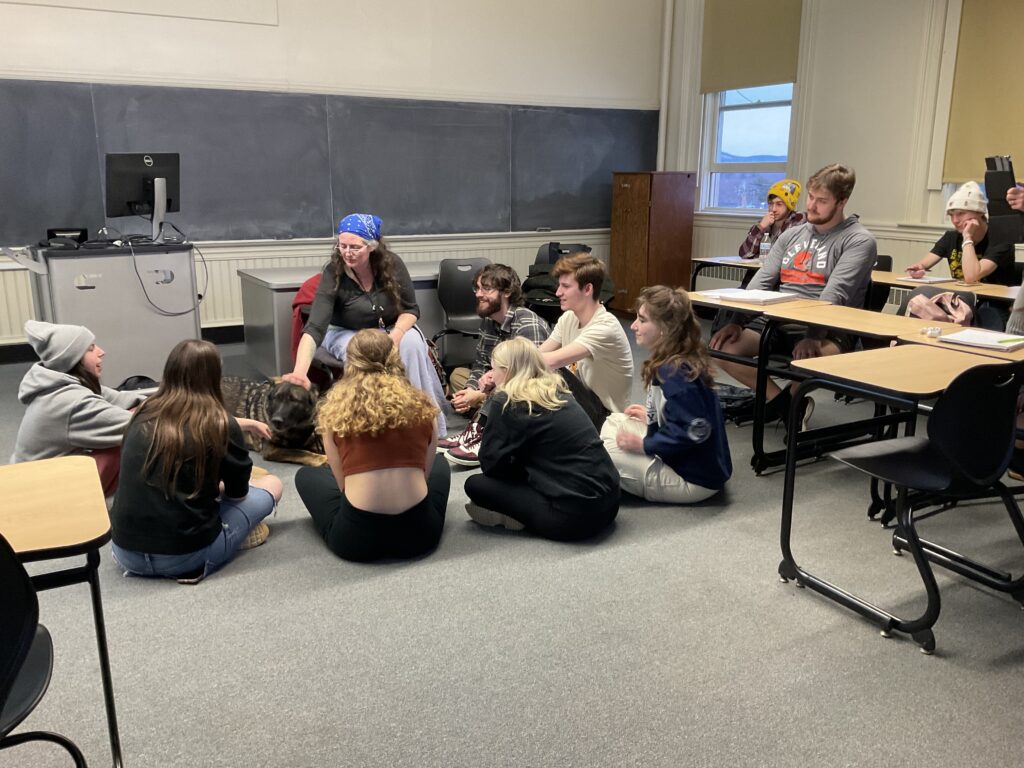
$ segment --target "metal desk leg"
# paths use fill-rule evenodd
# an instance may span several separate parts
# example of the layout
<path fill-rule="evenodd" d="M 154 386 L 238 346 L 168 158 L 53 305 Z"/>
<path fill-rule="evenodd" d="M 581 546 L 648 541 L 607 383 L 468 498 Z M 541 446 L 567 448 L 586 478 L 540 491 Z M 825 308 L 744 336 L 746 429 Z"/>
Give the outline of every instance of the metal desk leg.
<path fill-rule="evenodd" d="M 754 415 L 752 429 L 752 450 L 751 465 L 756 474 L 760 475 L 769 466 L 764 449 L 764 443 L 766 408 L 766 387 L 769 379 L 768 368 L 771 343 L 778 325 L 769 319 L 760 338 L 756 370 L 757 374 L 754 390 Z"/>
<path fill-rule="evenodd" d="M 808 587 L 851 610 L 877 623 L 885 637 L 894 629 L 911 635 L 925 653 L 931 653 L 936 645 L 931 628 L 938 617 L 941 605 L 937 584 L 913 526 L 911 506 L 907 501 L 907 490 L 899 488 L 897 503 L 900 530 L 904 533 L 907 548 L 912 554 L 926 592 L 927 604 L 921 616 L 908 620 L 897 617 L 824 580 L 818 578 L 800 568 L 793 557 L 791 540 L 797 452 L 795 439 L 787 445 L 780 533 L 780 543 L 783 557 L 777 569 L 782 582 L 795 581 L 799 587 Z M 797 400 L 824 382 L 808 379 L 797 386 L 794 396 Z M 789 420 L 790 434 L 795 434 L 798 416 L 797 409 L 792 409 Z"/>
<path fill-rule="evenodd" d="M 123 765 L 113 690 L 100 588 L 98 567 L 100 562 L 99 550 L 92 550 L 87 554 L 88 580 L 90 589 L 102 680 L 109 735 L 114 768 L 119 768 Z"/>

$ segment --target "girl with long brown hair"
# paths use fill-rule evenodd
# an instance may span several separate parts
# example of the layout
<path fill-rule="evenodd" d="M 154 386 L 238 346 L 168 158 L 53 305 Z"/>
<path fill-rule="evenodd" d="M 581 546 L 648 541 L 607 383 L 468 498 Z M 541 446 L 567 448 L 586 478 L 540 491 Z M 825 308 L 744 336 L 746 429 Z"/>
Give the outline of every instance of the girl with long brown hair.
<path fill-rule="evenodd" d="M 252 465 L 245 443 L 242 424 L 225 411 L 221 389 L 221 360 L 215 346 L 206 341 L 186 340 L 176 345 L 168 357 L 158 391 L 137 410 L 125 435 L 121 457 L 121 484 L 111 511 L 113 557 L 126 571 L 137 575 L 197 579 L 205 577 L 229 561 L 251 533 L 273 511 L 283 492 L 281 481 L 272 475 L 251 479 Z M 267 425 L 244 419 L 245 429 L 269 437 Z"/>
<path fill-rule="evenodd" d="M 722 489 L 731 475 L 732 465 L 720 403 L 711 386 L 710 358 L 686 290 L 653 285 L 642 290 L 637 302 L 637 315 L 632 327 L 638 345 L 650 351 L 642 369 L 643 382 L 647 388 L 647 403 L 628 406 L 623 414 L 611 414 L 602 429 L 602 439 L 619 471 L 623 490 L 647 500 L 680 504 L 697 502 L 712 496 Z"/>
<path fill-rule="evenodd" d="M 437 434 L 435 428 L 437 408 L 427 395 L 410 384 L 392 339 L 377 330 L 360 330 L 350 340 L 344 377 L 329 390 L 317 416 L 329 465 L 300 468 L 295 477 L 296 488 L 326 545 L 341 558 L 356 561 L 414 557 L 426 554 L 437 546 L 444 524 L 450 481 L 450 469 L 444 458 L 435 460 Z"/>

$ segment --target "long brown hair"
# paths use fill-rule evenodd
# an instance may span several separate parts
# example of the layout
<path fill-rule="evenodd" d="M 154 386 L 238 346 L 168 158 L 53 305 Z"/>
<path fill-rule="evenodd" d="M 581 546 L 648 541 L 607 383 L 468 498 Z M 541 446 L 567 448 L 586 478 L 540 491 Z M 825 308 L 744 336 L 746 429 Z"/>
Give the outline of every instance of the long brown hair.
<path fill-rule="evenodd" d="M 81 360 L 67 373 L 77 379 L 81 385 L 96 394 L 101 394 L 101 384 L 99 378 L 91 371 L 87 369 L 82 360 Z"/>
<path fill-rule="evenodd" d="M 397 311 L 401 314 L 400 287 L 396 274 L 395 264 L 398 257 L 390 249 L 383 239 L 377 240 L 362 240 L 370 249 L 369 260 L 374 282 L 393 303 Z M 338 241 L 336 237 L 331 254 L 331 263 L 335 271 L 335 278 L 334 291 L 337 292 L 342 277 L 345 273 L 345 265 L 338 247 Z"/>
<path fill-rule="evenodd" d="M 180 342 L 173 348 L 166 362 L 161 383 L 157 392 L 140 406 L 132 420 L 147 423 L 151 430 L 151 439 L 144 463 L 144 472 L 158 471 L 165 495 L 168 499 L 186 462 L 193 462 L 196 486 L 191 490 L 187 498 L 195 498 L 203 487 L 207 477 L 218 477 L 221 461 L 226 453 L 229 421 L 224 405 L 221 387 L 221 359 L 215 346 L 209 342 L 189 339 Z"/>
<path fill-rule="evenodd" d="M 651 386 L 659 369 L 668 364 L 674 371 L 684 364 L 690 369 L 690 381 L 701 377 L 706 383 L 710 380 L 711 362 L 709 354 L 701 338 L 701 328 L 693 312 L 689 296 L 685 290 L 658 285 L 644 288 L 637 299 L 637 311 L 645 307 L 648 319 L 654 322 L 663 333 L 650 349 L 649 357 L 642 365 L 642 376 L 645 386 Z"/>

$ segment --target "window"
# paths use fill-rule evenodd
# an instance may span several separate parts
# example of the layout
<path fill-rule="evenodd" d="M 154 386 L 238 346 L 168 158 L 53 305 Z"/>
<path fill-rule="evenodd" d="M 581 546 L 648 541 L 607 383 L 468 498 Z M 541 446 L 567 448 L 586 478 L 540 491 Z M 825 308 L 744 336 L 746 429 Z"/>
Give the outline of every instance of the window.
<path fill-rule="evenodd" d="M 701 177 L 701 208 L 706 209 L 765 209 L 767 190 L 772 184 L 786 176 L 792 105 L 793 83 L 708 93 L 705 97 L 705 114 Z"/>

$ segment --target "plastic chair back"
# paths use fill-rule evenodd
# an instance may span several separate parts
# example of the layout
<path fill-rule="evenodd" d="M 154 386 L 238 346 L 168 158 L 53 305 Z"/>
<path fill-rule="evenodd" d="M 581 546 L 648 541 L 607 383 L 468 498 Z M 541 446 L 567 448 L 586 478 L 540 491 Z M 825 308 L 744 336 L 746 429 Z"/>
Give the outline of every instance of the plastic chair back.
<path fill-rule="evenodd" d="M 879 312 L 883 310 L 887 302 L 891 289 L 889 285 L 881 283 L 872 283 L 869 287 L 865 297 L 865 301 L 864 308 L 873 311 Z M 892 268 L 892 257 L 888 255 L 882 255 L 877 255 L 873 269 L 877 271 L 891 272 Z"/>
<path fill-rule="evenodd" d="M 6 703 L 18 674 L 27 656 L 35 636 L 38 623 L 38 602 L 31 580 L 6 539 L 0 534 L 0 584 L 4 585 L 0 591 L 0 616 L 4 617 L 0 624 L 0 711 Z M 0 731 L 0 736 L 7 735 Z"/>
<path fill-rule="evenodd" d="M 438 299 L 445 314 L 445 329 L 476 334 L 480 326 L 480 318 L 476 313 L 475 276 L 482 268 L 491 264 L 490 260 L 484 257 L 473 257 L 469 258 L 452 258 L 441 260 L 439 267 L 437 289 Z"/>
<path fill-rule="evenodd" d="M 937 401 L 928 421 L 927 429 L 929 440 L 963 478 L 976 485 L 987 486 L 996 481 L 1006 470 L 1013 456 L 1017 397 L 1022 380 L 1021 369 L 1014 365 L 982 365 L 967 370 L 956 378 Z"/>

